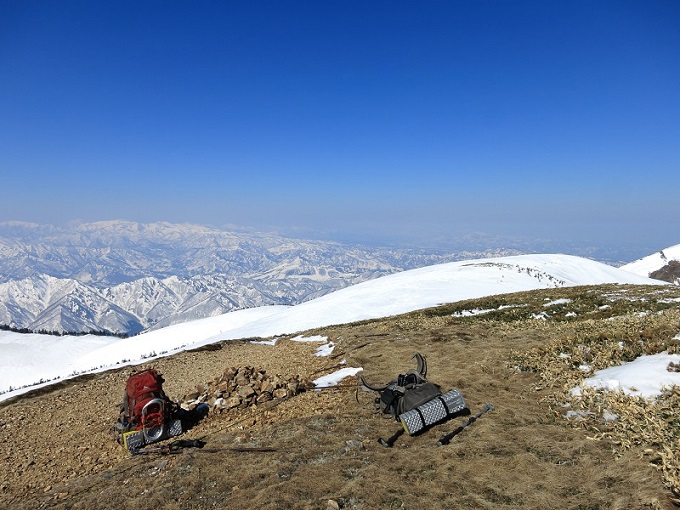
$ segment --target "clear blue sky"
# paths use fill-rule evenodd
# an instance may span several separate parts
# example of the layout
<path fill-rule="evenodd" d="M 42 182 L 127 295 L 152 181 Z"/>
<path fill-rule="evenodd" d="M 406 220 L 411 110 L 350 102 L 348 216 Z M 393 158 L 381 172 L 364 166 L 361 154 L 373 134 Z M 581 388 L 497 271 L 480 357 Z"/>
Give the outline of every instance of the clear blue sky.
<path fill-rule="evenodd" d="M 96 2 L 0 0 L 0 219 L 54 223 L 111 219 L 232 224 L 335 239 L 418 242 L 475 231 L 531 238 L 546 237 L 613 244 L 637 240 L 657 249 L 680 243 L 680 11 L 679 1 L 454 1 L 400 2 L 390 1 Z"/>

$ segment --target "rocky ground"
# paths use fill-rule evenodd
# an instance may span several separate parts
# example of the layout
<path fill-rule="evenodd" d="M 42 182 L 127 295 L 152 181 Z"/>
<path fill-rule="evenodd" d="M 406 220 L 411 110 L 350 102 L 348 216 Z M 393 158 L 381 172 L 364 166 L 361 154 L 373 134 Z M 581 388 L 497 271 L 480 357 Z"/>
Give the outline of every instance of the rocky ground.
<path fill-rule="evenodd" d="M 507 364 L 512 353 L 537 347 L 568 331 L 544 321 L 508 322 L 417 313 L 399 317 L 329 328 L 307 333 L 325 335 L 336 344 L 332 357 L 314 357 L 317 344 L 280 340 L 275 346 L 233 341 L 195 352 L 187 352 L 140 366 L 74 379 L 4 404 L 0 409 L 0 505 L 4 508 L 197 508 L 343 508 L 370 509 L 494 508 L 669 509 L 674 507 L 660 474 L 645 457 L 643 447 L 620 452 L 613 443 L 567 423 L 544 404 L 548 389 L 540 389 L 538 373 L 519 373 Z M 411 356 L 419 350 L 429 362 L 429 378 L 446 389 L 460 388 L 473 414 L 489 401 L 496 407 L 464 431 L 448 446 L 436 447 L 436 440 L 467 420 L 462 416 L 414 437 L 402 436 L 390 450 L 379 445 L 376 438 L 390 436 L 399 426 L 374 411 L 372 394 L 356 387 L 354 377 L 343 381 L 346 387 L 288 395 L 243 408 L 215 410 L 181 438 L 205 440 L 204 449 L 188 449 L 178 454 L 129 455 L 110 435 L 127 377 L 135 370 L 153 366 L 164 375 L 167 395 L 176 400 L 194 396 L 231 367 L 256 367 L 270 374 L 311 380 L 344 366 L 361 366 L 368 381 L 381 384 L 413 367 Z"/>

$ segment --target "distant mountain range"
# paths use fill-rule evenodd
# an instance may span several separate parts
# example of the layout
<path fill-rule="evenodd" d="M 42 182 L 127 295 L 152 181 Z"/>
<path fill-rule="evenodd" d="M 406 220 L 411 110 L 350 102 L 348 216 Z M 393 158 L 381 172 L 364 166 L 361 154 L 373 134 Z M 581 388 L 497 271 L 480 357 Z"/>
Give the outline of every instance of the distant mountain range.
<path fill-rule="evenodd" d="M 519 250 L 503 249 L 449 253 L 435 253 L 414 249 L 373 248 L 332 242 L 292 239 L 274 234 L 224 230 L 198 225 L 162 223 L 143 224 L 125 221 L 107 221 L 60 227 L 19 222 L 0 223 L 0 324 L 34 331 L 79 332 L 97 331 L 132 334 L 190 320 L 218 315 L 232 310 L 277 304 L 297 304 L 354 284 L 404 270 L 451 261 L 520 254 Z"/>
<path fill-rule="evenodd" d="M 221 341 L 291 334 L 332 325 L 392 316 L 445 303 L 530 290 L 610 283 L 620 284 L 653 285 L 662 283 L 589 259 L 566 255 L 538 255 L 537 254 L 452 262 L 405 271 L 351 286 L 295 306 L 268 306 L 235 311 L 150 331 L 125 339 L 89 335 L 56 337 L 0 331 L 0 401 L 4 398 L 1 393 L 51 380 L 127 363 L 136 364 L 148 359 Z M 544 320 L 561 301 L 545 302 L 536 320 Z M 483 309 L 471 313 L 484 313 Z"/>

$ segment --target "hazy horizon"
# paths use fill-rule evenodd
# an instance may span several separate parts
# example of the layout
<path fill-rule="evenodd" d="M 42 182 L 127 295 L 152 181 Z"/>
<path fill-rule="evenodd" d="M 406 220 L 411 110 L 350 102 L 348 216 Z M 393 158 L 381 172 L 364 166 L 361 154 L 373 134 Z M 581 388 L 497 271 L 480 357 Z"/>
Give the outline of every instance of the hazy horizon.
<path fill-rule="evenodd" d="M 673 246 L 680 244 L 676 242 L 661 246 L 650 243 L 646 244 L 642 241 L 623 238 L 617 243 L 609 245 L 597 241 L 562 239 L 555 237 L 537 238 L 517 236 L 498 235 L 477 231 L 450 233 L 444 236 L 409 240 L 370 236 L 363 239 L 354 235 L 348 238 L 328 232 L 305 230 L 280 230 L 262 229 L 250 226 L 228 224 L 220 225 L 187 222 L 177 223 L 164 221 L 154 222 L 142 222 L 121 218 L 91 221 L 75 220 L 68 222 L 30 222 L 23 220 L 8 220 L 0 221 L 0 237 L 21 239 L 17 229 L 29 225 L 63 230 L 96 223 L 128 222 L 143 225 L 153 225 L 153 223 L 168 223 L 181 226 L 192 225 L 199 227 L 224 231 L 251 234 L 272 234 L 292 239 L 331 242 L 370 248 L 415 249 L 430 253 L 483 252 L 491 252 L 495 250 L 514 250 L 525 253 L 560 253 L 580 256 L 614 264 L 630 262 Z"/>
<path fill-rule="evenodd" d="M 5 2 L 0 8 L 4 24 L 0 42 L 0 166 L 4 180 L 0 219 L 60 224 L 121 218 L 133 221 L 236 225 L 298 237 L 378 244 L 433 245 L 474 233 L 535 242 L 560 243 L 643 255 L 678 243 L 680 171 L 680 4 L 676 2 L 431 2 L 419 5 L 384 2 L 209 3 L 87 3 L 69 1 Z"/>

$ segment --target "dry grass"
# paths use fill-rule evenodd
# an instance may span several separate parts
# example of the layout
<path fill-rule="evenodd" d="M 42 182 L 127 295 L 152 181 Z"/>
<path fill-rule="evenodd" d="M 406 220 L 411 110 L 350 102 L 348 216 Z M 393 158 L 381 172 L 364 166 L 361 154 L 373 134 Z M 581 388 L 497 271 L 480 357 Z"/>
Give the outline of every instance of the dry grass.
<path fill-rule="evenodd" d="M 248 365 L 261 367 L 269 372 L 313 378 L 335 369 L 344 359 L 349 366 L 362 366 L 367 380 L 382 383 L 413 367 L 412 354 L 419 350 L 428 358 L 430 379 L 446 389 L 460 388 L 473 414 L 487 401 L 496 407 L 444 447 L 436 447 L 436 440 L 465 421 L 460 417 L 415 437 L 402 436 L 391 450 L 381 447 L 376 440 L 394 433 L 398 424 L 374 412 L 372 394 L 354 388 L 304 392 L 272 408 L 258 407 L 212 414 L 185 436 L 206 439 L 206 448 L 177 455 L 131 457 L 111 446 L 104 424 L 115 421 L 115 406 L 128 372 L 114 371 L 55 389 L 52 393 L 21 399 L 0 408 L 4 448 L 0 506 L 11 508 L 95 509 L 105 507 L 129 508 L 206 509 L 211 508 L 328 509 L 330 499 L 342 509 L 550 509 L 672 509 L 673 479 L 677 480 L 677 461 L 673 459 L 677 428 L 677 392 L 653 404 L 621 398 L 621 409 L 603 393 L 584 397 L 577 405 L 619 413 L 619 421 L 583 420 L 576 423 L 564 419 L 567 390 L 583 376 L 576 363 L 587 362 L 596 367 L 654 349 L 674 348 L 672 338 L 680 329 L 677 307 L 664 302 L 680 295 L 680 289 L 607 286 L 599 288 L 554 289 L 478 300 L 375 321 L 325 328 L 307 333 L 328 335 L 337 345 L 333 358 L 314 358 L 314 345 L 282 342 L 276 348 L 233 342 L 217 350 L 187 353 L 154 363 L 166 377 L 168 394 L 175 398 L 215 379 L 228 367 Z M 98 420 L 86 412 L 74 416 L 71 405 L 94 393 L 98 394 Z M 666 422 L 626 435 L 642 416 L 666 416 Z M 469 318 L 451 315 L 456 310 L 493 308 L 497 311 Z M 66 425 L 59 435 L 50 426 L 37 426 L 36 419 L 47 416 Z M 112 447 L 100 464 L 86 464 L 83 455 Z M 272 447 L 272 452 L 246 453 L 233 450 L 241 445 Z M 624 444 L 625 437 L 642 438 L 639 431 L 660 436 Z M 542 311 L 550 312 L 548 321 L 530 318 Z M 42 458 L 38 454 L 41 440 L 50 447 Z M 543 306 L 559 299 L 570 299 L 570 303 Z M 31 453 L 36 462 L 29 466 L 22 463 Z M 565 348 L 575 358 L 558 358 Z M 75 462 L 78 471 L 67 471 Z"/>
<path fill-rule="evenodd" d="M 676 337 L 680 331 L 680 312 L 677 308 L 655 307 L 654 301 L 642 301 L 644 310 L 610 318 L 606 322 L 589 319 L 561 331 L 559 336 L 545 345 L 526 351 L 513 353 L 510 364 L 520 370 L 537 373 L 541 381 L 533 387 L 537 391 L 547 389 L 550 393 L 543 398 L 557 416 L 564 416 L 567 409 L 579 410 L 578 418 L 572 421 L 574 426 L 588 430 L 594 439 L 609 439 L 615 444 L 617 456 L 634 447 L 662 472 L 664 483 L 672 493 L 672 500 L 680 505 L 680 458 L 676 454 L 680 445 L 680 387 L 671 387 L 655 400 L 626 395 L 621 392 L 583 389 L 579 395 L 574 395 L 571 390 L 594 371 L 630 361 L 640 356 L 663 352 L 680 353 L 680 343 Z M 667 370 L 675 370 L 672 362 Z"/>

